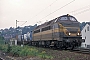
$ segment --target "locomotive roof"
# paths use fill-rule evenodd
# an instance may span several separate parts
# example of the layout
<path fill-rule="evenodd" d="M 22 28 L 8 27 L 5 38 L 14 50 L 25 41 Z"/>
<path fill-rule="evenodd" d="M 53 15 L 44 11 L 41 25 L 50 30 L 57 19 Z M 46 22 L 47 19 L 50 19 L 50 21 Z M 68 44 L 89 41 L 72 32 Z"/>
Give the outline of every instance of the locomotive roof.
<path fill-rule="evenodd" d="M 63 15 L 54 19 L 44 23 L 36 27 L 36 29 L 40 29 L 38 28 L 44 27 L 48 25 L 50 25 L 57 22 L 63 23 L 61 22 L 69 22 L 67 21 L 71 22 L 72 20 L 72 22 L 76 21 L 77 22 L 76 18 L 68 14 L 67 15 Z"/>
<path fill-rule="evenodd" d="M 50 25 L 54 23 L 55 19 L 52 20 L 48 22 L 46 22 L 36 27 L 36 29 L 47 26 L 48 25 Z"/>

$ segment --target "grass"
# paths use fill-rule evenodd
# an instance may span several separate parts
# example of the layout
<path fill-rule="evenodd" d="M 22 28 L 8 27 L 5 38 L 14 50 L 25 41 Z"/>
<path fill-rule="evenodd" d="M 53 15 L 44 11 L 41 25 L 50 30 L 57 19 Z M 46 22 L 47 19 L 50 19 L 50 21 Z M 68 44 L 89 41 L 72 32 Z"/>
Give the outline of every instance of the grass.
<path fill-rule="evenodd" d="M 24 46 L 24 47 L 19 46 L 15 46 L 5 45 L 1 45 L 0 43 L 0 50 L 2 50 L 4 52 L 12 53 L 13 56 L 35 56 L 46 59 L 53 59 L 53 57 L 45 52 L 45 50 L 41 48 L 41 49 L 34 47 L 30 46 L 32 47 L 28 46 Z"/>

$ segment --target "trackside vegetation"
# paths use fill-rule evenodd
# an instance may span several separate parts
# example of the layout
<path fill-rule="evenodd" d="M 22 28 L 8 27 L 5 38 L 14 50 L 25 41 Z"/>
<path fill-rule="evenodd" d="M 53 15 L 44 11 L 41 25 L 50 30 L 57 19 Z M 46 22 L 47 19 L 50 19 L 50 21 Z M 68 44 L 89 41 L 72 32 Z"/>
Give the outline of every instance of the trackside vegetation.
<path fill-rule="evenodd" d="M 8 44 L 1 44 L 0 42 L 0 50 L 4 52 L 12 54 L 12 56 L 21 56 L 19 57 L 27 56 L 34 57 L 35 56 L 46 59 L 53 59 L 53 56 L 50 55 L 46 53 L 44 49 L 43 48 L 39 48 L 31 46 L 26 46 L 24 45 L 23 47 L 19 46 L 14 46 L 16 45 L 11 46 Z M 0 40 L 2 40 L 1 38 Z"/>
<path fill-rule="evenodd" d="M 16 46 L 2 45 L 0 43 L 0 50 L 4 51 L 2 52 L 12 53 L 13 56 L 27 56 L 34 57 L 35 56 L 46 59 L 53 59 L 53 57 L 52 56 L 47 54 L 44 50 L 43 48 L 39 48 L 42 49 L 43 50 L 38 50 L 40 49 L 35 47 L 30 46 L 32 47 L 26 46 L 22 47 L 20 46 Z"/>
<path fill-rule="evenodd" d="M 4 52 L 4 54 L 5 52 L 7 57 L 7 55 L 13 57 L 17 60 L 19 59 L 20 60 L 25 60 L 26 59 L 35 60 L 33 59 L 38 60 L 90 60 L 90 55 L 86 54 L 79 53 L 73 52 L 66 50 L 55 50 L 43 48 L 39 47 L 41 48 L 37 47 L 29 46 L 24 45 L 23 47 L 21 46 L 17 46 L 13 45 L 11 46 L 8 44 L 4 44 L 4 40 L 2 41 L 3 43 L 0 43 L 0 51 Z M 1 38 L 0 40 L 1 42 Z"/>

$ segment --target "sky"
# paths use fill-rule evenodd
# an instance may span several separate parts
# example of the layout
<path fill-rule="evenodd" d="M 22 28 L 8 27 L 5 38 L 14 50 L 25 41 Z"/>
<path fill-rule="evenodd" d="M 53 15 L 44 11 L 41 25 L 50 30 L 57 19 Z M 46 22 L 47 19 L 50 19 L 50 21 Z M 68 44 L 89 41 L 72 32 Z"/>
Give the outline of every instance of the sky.
<path fill-rule="evenodd" d="M 47 21 L 49 21 L 57 17 L 64 15 L 69 14 L 75 17 L 76 17 L 76 19 L 80 22 L 90 22 L 90 0 L 0 0 L 0 29 L 3 29 L 13 27 L 15 28 L 16 26 L 16 20 L 20 22 L 17 22 L 17 26 L 24 27 L 22 26 L 27 26 L 37 24 L 39 25 Z"/>

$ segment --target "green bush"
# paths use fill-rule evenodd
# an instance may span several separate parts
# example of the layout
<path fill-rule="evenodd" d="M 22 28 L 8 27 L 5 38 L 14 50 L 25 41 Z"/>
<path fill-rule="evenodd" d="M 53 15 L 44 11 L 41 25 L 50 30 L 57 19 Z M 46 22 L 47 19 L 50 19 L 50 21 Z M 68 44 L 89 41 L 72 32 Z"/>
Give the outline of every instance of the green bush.
<path fill-rule="evenodd" d="M 21 50 L 20 55 L 21 56 L 37 56 L 38 52 L 38 50 L 34 48 L 30 48 L 29 46 L 23 46 L 25 47 Z"/>
<path fill-rule="evenodd" d="M 46 55 L 48 54 L 44 51 L 42 51 L 38 56 L 45 59 L 53 59 L 53 57 L 49 55 Z"/>
<path fill-rule="evenodd" d="M 19 46 L 11 46 L 10 54 L 11 53 L 14 55 L 19 55 L 19 54 L 22 50 L 23 48 Z"/>
<path fill-rule="evenodd" d="M 2 52 L 7 52 L 8 48 L 8 45 L 4 45 L 0 44 L 0 50 L 4 51 Z"/>

